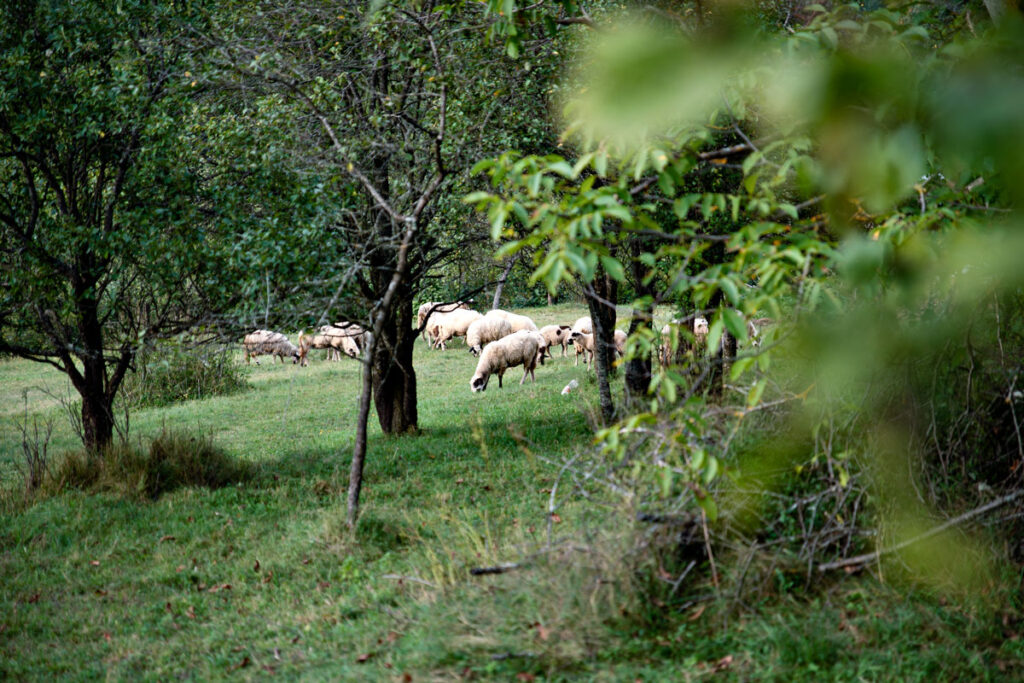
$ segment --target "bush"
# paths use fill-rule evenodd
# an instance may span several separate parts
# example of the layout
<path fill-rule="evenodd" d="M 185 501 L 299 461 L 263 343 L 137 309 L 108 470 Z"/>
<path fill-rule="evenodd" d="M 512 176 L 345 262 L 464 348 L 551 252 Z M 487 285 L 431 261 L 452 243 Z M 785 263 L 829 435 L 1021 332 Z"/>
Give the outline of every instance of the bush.
<path fill-rule="evenodd" d="M 230 349 L 226 347 L 208 348 L 189 347 L 178 343 L 165 343 L 152 348 L 139 355 L 137 371 L 127 376 L 122 387 L 122 398 L 130 408 L 157 407 L 217 395 L 226 395 L 246 390 L 248 386 L 240 367 L 234 363 Z"/>
<path fill-rule="evenodd" d="M 137 499 L 155 498 L 164 493 L 182 487 L 219 488 L 249 478 L 248 467 L 230 457 L 221 449 L 214 445 L 210 437 L 198 437 L 179 432 L 165 430 L 150 442 L 148 449 L 129 444 L 114 444 L 97 456 L 82 451 L 68 453 L 60 465 L 54 469 L 42 488 L 43 493 L 52 495 L 68 488 L 92 492 L 109 492 Z"/>

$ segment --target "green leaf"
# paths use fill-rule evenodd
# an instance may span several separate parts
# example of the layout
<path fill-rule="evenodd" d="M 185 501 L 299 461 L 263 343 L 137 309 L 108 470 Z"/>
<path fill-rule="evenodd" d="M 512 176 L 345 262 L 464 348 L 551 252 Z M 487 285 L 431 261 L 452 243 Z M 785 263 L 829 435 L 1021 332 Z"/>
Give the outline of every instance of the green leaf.
<path fill-rule="evenodd" d="M 734 306 L 738 306 L 740 302 L 740 298 L 738 288 L 731 278 L 727 277 L 723 277 L 718 282 L 719 286 L 728 299 L 730 304 Z"/>
<path fill-rule="evenodd" d="M 490 193 L 483 191 L 476 191 L 478 192 L 473 192 L 465 196 L 462 201 L 467 204 L 474 204 L 482 202 L 493 197 Z"/>
<path fill-rule="evenodd" d="M 753 386 L 749 392 L 747 398 L 747 407 L 752 408 L 759 403 L 766 387 L 767 379 L 763 378 L 753 385 Z"/>
<path fill-rule="evenodd" d="M 709 521 L 713 521 L 717 520 L 718 510 L 717 506 L 711 496 L 705 492 L 703 492 L 697 496 L 697 503 L 705 513 Z"/>
<path fill-rule="evenodd" d="M 745 356 L 747 357 L 738 358 L 732 365 L 730 373 L 730 379 L 734 381 L 740 378 L 742 375 L 757 359 L 753 356 Z"/>
<path fill-rule="evenodd" d="M 600 260 L 606 272 L 615 280 L 621 282 L 625 282 L 625 272 L 621 263 L 613 257 L 601 255 Z"/>
<path fill-rule="evenodd" d="M 746 325 L 742 315 L 737 310 L 730 308 L 722 310 L 725 327 L 739 342 L 744 343 L 747 339 Z"/>

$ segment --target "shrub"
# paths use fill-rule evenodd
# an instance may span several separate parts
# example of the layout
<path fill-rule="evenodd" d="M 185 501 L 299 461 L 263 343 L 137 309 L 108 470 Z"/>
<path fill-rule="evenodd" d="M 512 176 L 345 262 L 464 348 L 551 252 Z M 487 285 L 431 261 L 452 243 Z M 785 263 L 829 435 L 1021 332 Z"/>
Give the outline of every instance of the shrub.
<path fill-rule="evenodd" d="M 234 361 L 229 347 L 201 348 L 170 342 L 153 347 L 140 354 L 137 365 L 137 371 L 126 377 L 121 394 L 128 407 L 135 408 L 157 407 L 217 395 L 227 395 L 247 389 L 248 385 L 239 366 Z"/>
<path fill-rule="evenodd" d="M 186 433 L 166 430 L 153 439 L 147 448 L 125 443 L 112 445 L 97 456 L 82 451 L 68 453 L 64 460 L 54 470 L 42 488 L 44 493 L 54 494 L 68 488 L 92 492 L 109 492 L 136 499 L 155 498 L 164 493 L 182 487 L 220 488 L 249 477 L 248 468 L 214 445 L 210 437 L 196 437 Z"/>

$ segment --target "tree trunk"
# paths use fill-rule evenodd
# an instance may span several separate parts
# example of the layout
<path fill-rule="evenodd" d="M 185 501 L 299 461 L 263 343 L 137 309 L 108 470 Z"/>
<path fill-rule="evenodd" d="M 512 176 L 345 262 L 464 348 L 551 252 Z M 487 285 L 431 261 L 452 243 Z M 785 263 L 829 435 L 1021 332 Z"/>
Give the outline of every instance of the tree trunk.
<path fill-rule="evenodd" d="M 500 308 L 500 302 L 504 286 L 508 276 L 515 263 L 516 259 L 517 258 L 513 257 L 507 261 L 506 265 L 498 279 L 493 300 L 492 309 L 496 309 Z"/>
<path fill-rule="evenodd" d="M 599 398 L 602 417 L 606 423 L 614 417 L 615 409 L 610 390 L 610 377 L 613 371 L 614 353 L 614 329 L 616 314 L 614 305 L 617 299 L 617 281 L 607 276 L 603 270 L 599 270 L 593 282 L 585 288 L 588 306 L 592 318 L 595 347 L 594 365 L 599 387 Z"/>
<path fill-rule="evenodd" d="M 412 326 L 412 304 L 404 291 L 405 296 L 394 304 L 391 315 L 383 327 L 380 340 L 376 345 L 373 361 L 373 398 L 382 431 L 386 434 L 402 434 L 416 431 L 418 424 L 416 376 L 413 364 L 413 352 L 415 336 Z"/>
<path fill-rule="evenodd" d="M 83 365 L 81 378 L 76 387 L 82 398 L 81 414 L 84 446 L 89 453 L 98 454 L 112 443 L 114 428 L 112 395 L 108 398 L 106 369 L 102 325 L 99 318 L 98 302 L 88 293 L 88 283 L 77 282 L 75 296 L 79 313 L 78 324 L 80 337 L 84 348 L 79 355 Z"/>
<path fill-rule="evenodd" d="M 363 471 L 367 446 L 367 430 L 373 383 L 373 365 L 371 361 L 375 354 L 377 344 L 372 335 L 361 360 L 362 364 L 362 376 L 359 409 L 356 435 L 350 471 L 347 506 L 347 523 L 350 528 L 354 528 L 358 516 L 359 504 L 363 475 Z"/>
<path fill-rule="evenodd" d="M 624 394 L 627 406 L 645 398 L 651 385 L 652 365 L 650 354 L 644 357 L 633 358 L 626 362 Z M 631 245 L 632 279 L 638 298 L 653 297 L 654 287 L 652 283 L 644 284 L 647 269 L 637 257 L 640 250 L 640 243 L 635 239 Z M 653 329 L 653 299 L 645 299 L 645 303 L 638 308 L 633 308 L 629 334 L 634 334 L 643 324 Z"/>

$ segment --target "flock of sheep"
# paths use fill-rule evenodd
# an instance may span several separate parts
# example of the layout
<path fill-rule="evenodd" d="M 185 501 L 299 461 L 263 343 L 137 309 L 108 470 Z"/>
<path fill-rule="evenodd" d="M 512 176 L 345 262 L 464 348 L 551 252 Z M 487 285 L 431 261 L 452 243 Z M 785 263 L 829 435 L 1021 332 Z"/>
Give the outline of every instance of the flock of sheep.
<path fill-rule="evenodd" d="M 447 303 L 427 302 L 419 307 L 416 324 L 431 348 L 444 350 L 455 337 L 465 337 L 469 351 L 480 358 L 470 382 L 472 392 L 485 391 L 491 376 L 497 374 L 500 388 L 504 373 L 510 368 L 521 365 L 525 368 L 520 384 L 529 376 L 535 382 L 535 367 L 551 357 L 553 348 L 561 346 L 564 358 L 570 345 L 574 348 L 576 366 L 582 355 L 584 365 L 593 368 L 595 342 L 591 317 L 582 317 L 572 325 L 548 325 L 540 328 L 527 316 L 496 309 L 483 314 L 473 310 L 464 302 Z M 246 363 L 260 355 L 269 355 L 282 359 L 292 357 L 294 362 L 306 367 L 310 349 L 327 349 L 329 358 L 338 359 L 343 354 L 357 358 L 364 349 L 368 335 L 367 331 L 353 322 L 322 326 L 315 334 L 299 333 L 298 346 L 291 343 L 285 335 L 267 330 L 258 330 L 244 337 Z M 708 334 L 708 321 L 702 317 L 695 317 L 689 330 L 698 342 Z M 661 330 L 665 341 L 658 358 L 667 364 L 671 351 L 668 340 L 672 324 L 679 325 L 681 321 L 674 321 Z M 614 330 L 615 355 L 621 356 L 625 351 L 626 333 L 621 330 Z"/>

